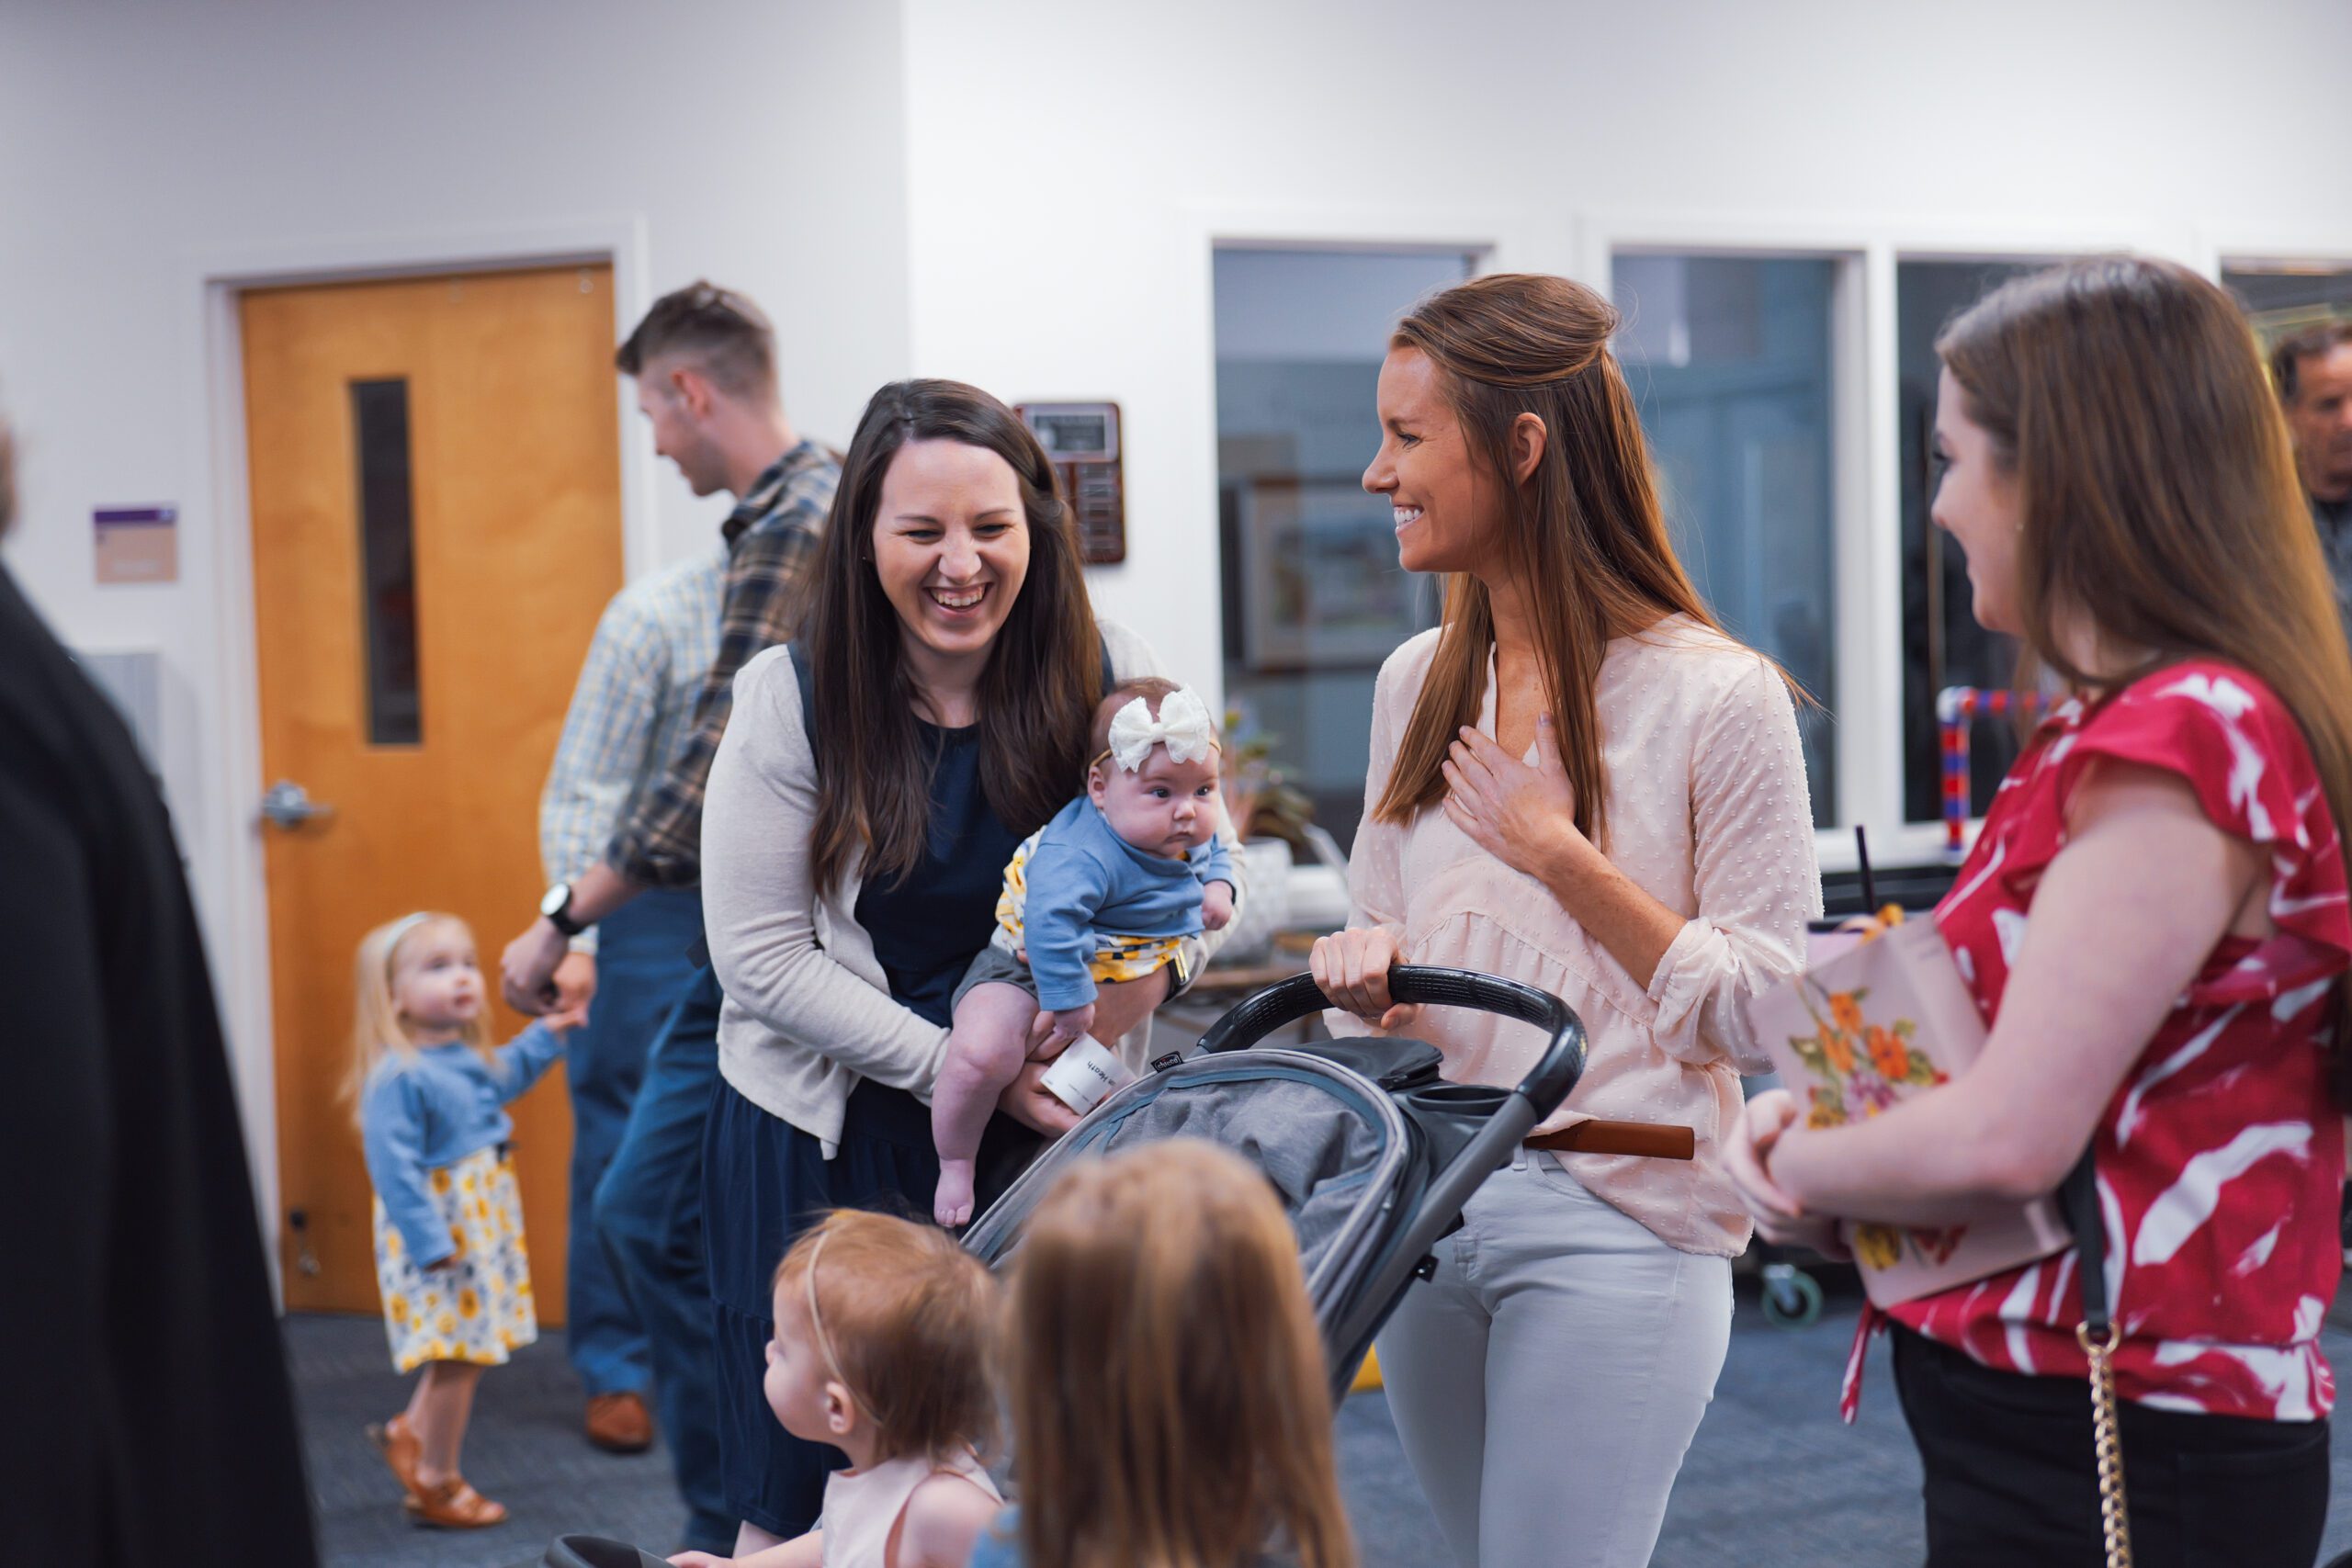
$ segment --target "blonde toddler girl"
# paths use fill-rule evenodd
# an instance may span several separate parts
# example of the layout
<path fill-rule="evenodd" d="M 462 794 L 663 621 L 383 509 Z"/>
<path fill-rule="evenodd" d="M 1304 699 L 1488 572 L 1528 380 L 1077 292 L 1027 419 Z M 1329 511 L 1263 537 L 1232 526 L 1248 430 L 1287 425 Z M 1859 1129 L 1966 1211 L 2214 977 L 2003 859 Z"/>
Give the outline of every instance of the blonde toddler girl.
<path fill-rule="evenodd" d="M 569 1015 L 540 1021 L 506 1046 L 490 1049 L 485 1033 L 485 987 L 469 927 L 449 915 L 419 912 L 379 927 L 361 941 L 356 965 L 356 1054 L 351 1080 L 374 1197 L 372 1215 L 379 1278 L 394 1364 L 401 1373 L 424 1369 L 406 1410 L 368 1431 L 409 1494 L 403 1505 L 419 1523 L 460 1529 L 494 1525 L 506 1518 L 505 1507 L 477 1494 L 458 1471 L 458 1458 L 481 1372 L 537 1337 L 520 1201 L 507 1144 L 514 1127 L 503 1105 L 521 1095 L 561 1053 Z"/>

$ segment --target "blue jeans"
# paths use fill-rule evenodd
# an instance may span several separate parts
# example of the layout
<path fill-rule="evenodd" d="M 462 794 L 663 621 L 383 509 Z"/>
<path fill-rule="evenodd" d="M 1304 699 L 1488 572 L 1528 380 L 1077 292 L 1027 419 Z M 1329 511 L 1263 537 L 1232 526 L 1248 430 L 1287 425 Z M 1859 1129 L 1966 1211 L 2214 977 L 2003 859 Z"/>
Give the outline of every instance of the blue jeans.
<path fill-rule="evenodd" d="M 654 1375 L 658 1416 L 688 1515 L 684 1546 L 718 1554 L 731 1553 L 737 1527 L 721 1493 L 710 1302 L 703 1235 L 702 1140 L 718 1074 L 717 1029 L 723 993 L 707 964 L 696 969 L 656 1039 L 621 1144 L 594 1197 L 595 1225 L 648 1338 Z"/>
<path fill-rule="evenodd" d="M 598 931 L 597 987 L 588 1024 L 571 1035 L 566 1053 L 573 1122 L 566 1348 L 588 1395 L 644 1392 L 651 1380 L 647 1336 L 614 1274 L 609 1257 L 595 1235 L 595 1191 L 619 1147 L 653 1043 L 695 969 L 687 952 L 702 930 L 699 890 L 662 888 L 646 891 L 603 921 Z"/>

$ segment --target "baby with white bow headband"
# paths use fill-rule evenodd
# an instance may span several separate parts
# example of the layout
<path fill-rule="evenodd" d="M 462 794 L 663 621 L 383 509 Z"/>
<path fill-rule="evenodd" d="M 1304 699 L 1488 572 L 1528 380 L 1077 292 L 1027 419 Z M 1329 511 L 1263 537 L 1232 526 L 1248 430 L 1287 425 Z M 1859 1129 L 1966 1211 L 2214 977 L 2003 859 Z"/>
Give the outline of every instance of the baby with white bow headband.
<path fill-rule="evenodd" d="M 1205 704 L 1189 687 L 1152 677 L 1121 683 L 1097 706 L 1086 789 L 1016 850 L 1006 872 L 992 942 L 975 959 L 955 994 L 952 1031 L 933 1100 L 933 1134 L 942 1168 L 933 1206 L 937 1221 L 958 1226 L 972 1217 L 975 1158 L 987 1121 L 1001 1091 L 1022 1070 L 1034 1021 L 1041 1010 L 1052 1015 L 1047 1054 L 1085 1038 L 1092 1026 L 1097 983 L 1141 978 L 1171 962 L 1182 939 L 1223 927 L 1233 919 L 1238 881 L 1228 852 L 1219 838 L 1219 742 Z"/>

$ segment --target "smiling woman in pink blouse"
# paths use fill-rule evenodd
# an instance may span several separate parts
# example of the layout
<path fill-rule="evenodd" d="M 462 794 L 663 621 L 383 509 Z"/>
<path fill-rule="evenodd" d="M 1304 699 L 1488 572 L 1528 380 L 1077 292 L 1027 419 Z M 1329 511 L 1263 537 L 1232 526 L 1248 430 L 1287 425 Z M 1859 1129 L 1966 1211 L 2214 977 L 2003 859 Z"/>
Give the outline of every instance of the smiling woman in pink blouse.
<path fill-rule="evenodd" d="M 1553 276 L 1498 275 L 1436 294 L 1398 323 L 1378 384 L 1382 445 L 1363 482 L 1394 502 L 1402 565 L 1448 576 L 1444 623 L 1391 655 L 1376 684 L 1366 818 L 1352 856 L 1351 928 L 1317 942 L 1311 964 L 1347 1028 L 1389 1027 L 1434 1041 L 1458 1082 L 1515 1083 L 1544 1043 L 1532 1030 L 1483 1015 L 1392 1008 L 1386 975 L 1394 963 L 1455 964 L 1521 979 L 1564 998 L 1587 1023 L 1591 1055 L 1584 1079 L 1544 1131 L 1589 1116 L 1691 1124 L 1699 1151 L 1690 1163 L 1527 1150 L 1487 1181 L 1438 1251 L 1435 1280 L 1410 1292 L 1377 1347 L 1405 1450 L 1462 1564 L 1639 1564 L 1649 1561 L 1673 1479 L 1713 1388 L 1729 1337 L 1730 1268 L 1750 1228 L 1717 1150 L 1741 1108 L 1738 1071 L 1762 1064 L 1741 1020 L 1746 998 L 1795 974 L 1820 892 L 1792 691 L 1777 667 L 1720 629 L 1672 552 L 1633 399 L 1608 344 L 1616 312 L 1589 288 Z"/>

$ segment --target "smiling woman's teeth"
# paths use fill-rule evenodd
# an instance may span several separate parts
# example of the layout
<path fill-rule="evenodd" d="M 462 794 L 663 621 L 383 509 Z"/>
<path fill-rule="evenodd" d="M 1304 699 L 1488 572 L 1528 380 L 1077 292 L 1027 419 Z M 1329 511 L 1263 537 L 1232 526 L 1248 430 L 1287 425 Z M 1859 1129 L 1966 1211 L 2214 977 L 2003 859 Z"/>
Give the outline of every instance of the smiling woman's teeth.
<path fill-rule="evenodd" d="M 1422 514 L 1422 509 L 1416 507 L 1396 506 L 1393 508 L 1394 513 L 1395 525 L 1400 528 L 1416 520 Z"/>
<path fill-rule="evenodd" d="M 964 590 L 933 590 L 931 594 L 938 604 L 946 608 L 958 610 L 972 607 L 978 604 L 984 595 L 985 588 L 981 586 Z"/>

